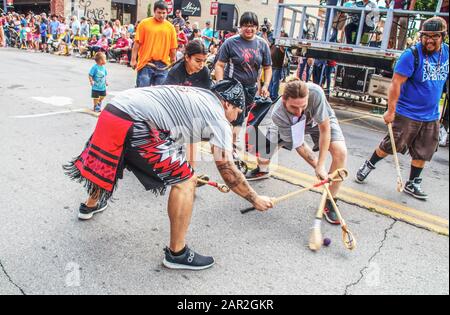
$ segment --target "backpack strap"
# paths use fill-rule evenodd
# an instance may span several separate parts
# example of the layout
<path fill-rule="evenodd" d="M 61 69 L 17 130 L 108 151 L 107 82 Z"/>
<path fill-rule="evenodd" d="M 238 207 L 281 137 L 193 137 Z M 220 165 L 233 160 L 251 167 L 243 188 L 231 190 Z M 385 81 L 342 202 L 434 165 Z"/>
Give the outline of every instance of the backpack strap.
<path fill-rule="evenodd" d="M 409 79 L 413 79 L 415 75 L 417 70 L 418 70 L 420 62 L 420 58 L 418 49 L 416 45 L 414 45 L 407 49 L 409 49 L 413 53 L 414 59 L 414 70 L 413 74 L 409 77 Z"/>

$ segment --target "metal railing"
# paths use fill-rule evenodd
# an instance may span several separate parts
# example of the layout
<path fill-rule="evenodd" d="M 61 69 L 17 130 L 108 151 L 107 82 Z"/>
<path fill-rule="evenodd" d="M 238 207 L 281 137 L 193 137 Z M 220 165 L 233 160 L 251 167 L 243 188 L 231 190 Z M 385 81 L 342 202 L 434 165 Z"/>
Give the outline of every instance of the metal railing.
<path fill-rule="evenodd" d="M 336 6 L 328 5 L 288 4 L 286 3 L 278 5 L 278 10 L 276 19 L 274 36 L 278 44 L 286 46 L 309 46 L 313 45 L 324 48 L 364 52 L 371 54 L 383 54 L 395 56 L 400 54 L 403 50 L 397 50 L 389 47 L 392 28 L 395 22 L 395 18 L 403 17 L 408 19 L 408 23 L 407 27 L 409 31 L 419 31 L 415 26 L 418 21 L 422 21 L 433 16 L 448 16 L 448 13 L 439 13 L 443 0 L 439 0 L 436 11 L 431 12 L 404 10 L 393 9 L 393 1 L 390 8 L 378 8 L 373 10 L 369 10 L 364 7 L 350 7 L 342 6 L 340 0 Z M 359 15 L 358 29 L 356 33 L 356 40 L 355 44 L 338 42 L 330 40 L 335 29 L 333 29 L 334 20 L 336 13 L 341 13 L 350 14 L 346 18 L 346 27 L 351 16 Z M 362 39 L 365 33 L 364 27 L 366 22 L 366 17 L 370 14 L 379 15 L 379 20 L 372 32 L 368 35 L 382 35 L 381 41 L 378 46 L 374 47 L 366 46 L 362 46 Z M 289 12 L 291 12 L 290 22 L 291 21 L 288 37 L 282 37 L 281 34 L 285 24 L 290 19 L 285 15 Z M 304 35 L 308 25 L 315 24 L 316 31 L 313 37 Z M 326 19 L 307 12 L 312 10 L 317 11 L 320 9 L 326 9 Z M 382 24 L 383 31 L 379 32 Z"/>

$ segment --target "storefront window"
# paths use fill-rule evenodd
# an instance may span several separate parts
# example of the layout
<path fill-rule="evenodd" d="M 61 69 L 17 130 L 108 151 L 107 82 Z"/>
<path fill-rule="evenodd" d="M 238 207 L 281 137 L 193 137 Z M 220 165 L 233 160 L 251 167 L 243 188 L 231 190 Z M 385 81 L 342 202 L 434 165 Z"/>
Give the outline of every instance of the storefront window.
<path fill-rule="evenodd" d="M 122 24 L 128 24 L 133 23 L 136 21 L 137 13 L 137 7 L 136 0 L 113 0 L 112 2 L 111 15 L 112 19 L 118 19 L 120 20 Z"/>

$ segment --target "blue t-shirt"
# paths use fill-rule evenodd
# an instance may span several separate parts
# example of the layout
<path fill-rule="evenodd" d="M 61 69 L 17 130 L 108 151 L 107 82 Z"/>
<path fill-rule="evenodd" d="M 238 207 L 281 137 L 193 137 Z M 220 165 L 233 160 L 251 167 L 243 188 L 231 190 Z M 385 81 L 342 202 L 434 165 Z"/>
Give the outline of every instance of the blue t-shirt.
<path fill-rule="evenodd" d="M 43 21 L 40 25 L 40 30 L 41 36 L 46 37 L 47 35 L 47 24 L 44 22 Z"/>
<path fill-rule="evenodd" d="M 440 52 L 436 52 L 431 56 L 427 60 L 422 51 L 422 43 L 416 44 L 420 62 L 413 78 L 410 78 L 414 72 L 414 57 L 413 52 L 409 49 L 404 52 L 399 59 L 395 67 L 395 73 L 409 78 L 403 85 L 401 89 L 401 93 L 397 105 L 396 112 L 413 120 L 425 122 L 429 122 L 438 120 L 440 116 L 439 109 L 439 104 L 444 86 L 448 76 L 449 70 L 449 47 L 446 43 L 442 45 L 442 57 Z"/>
<path fill-rule="evenodd" d="M 217 38 L 218 34 L 218 32 L 213 32 L 215 31 L 211 28 L 207 28 L 202 31 L 202 36 L 205 36 L 211 38 Z M 206 48 L 209 48 L 210 44 L 211 46 L 212 41 L 205 39 L 203 41 Z"/>
<path fill-rule="evenodd" d="M 106 91 L 106 81 L 107 71 L 105 66 L 100 66 L 96 64 L 90 69 L 89 76 L 93 77 L 94 85 L 92 86 L 92 90 L 97 91 L 102 91 L 100 92 Z"/>
<path fill-rule="evenodd" d="M 51 21 L 50 24 L 50 30 L 52 35 L 56 35 L 58 33 L 58 29 L 60 24 L 59 21 Z"/>

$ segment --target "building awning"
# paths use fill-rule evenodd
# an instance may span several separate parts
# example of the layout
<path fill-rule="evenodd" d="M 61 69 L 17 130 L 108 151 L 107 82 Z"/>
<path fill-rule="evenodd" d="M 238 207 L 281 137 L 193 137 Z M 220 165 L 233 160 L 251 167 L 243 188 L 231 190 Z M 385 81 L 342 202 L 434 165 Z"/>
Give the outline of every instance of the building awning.
<path fill-rule="evenodd" d="M 182 15 L 185 16 L 189 16 L 200 17 L 201 15 L 201 5 L 199 0 L 183 0 L 181 6 Z"/>
<path fill-rule="evenodd" d="M 50 5 L 51 0 L 13 0 L 13 5 L 46 5 Z"/>
<path fill-rule="evenodd" d="M 137 4 L 137 0 L 112 0 L 112 3 L 118 3 L 122 4 L 135 5 Z"/>

